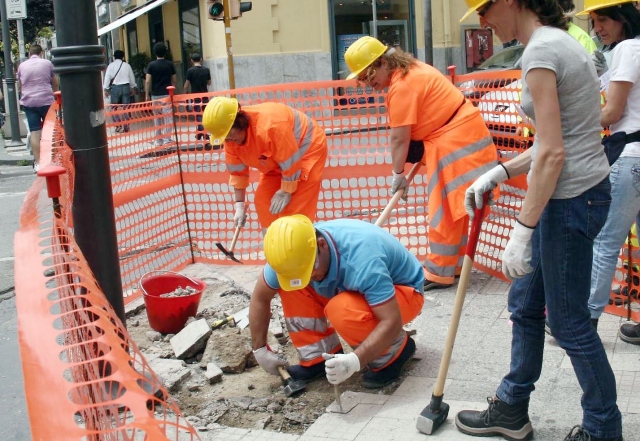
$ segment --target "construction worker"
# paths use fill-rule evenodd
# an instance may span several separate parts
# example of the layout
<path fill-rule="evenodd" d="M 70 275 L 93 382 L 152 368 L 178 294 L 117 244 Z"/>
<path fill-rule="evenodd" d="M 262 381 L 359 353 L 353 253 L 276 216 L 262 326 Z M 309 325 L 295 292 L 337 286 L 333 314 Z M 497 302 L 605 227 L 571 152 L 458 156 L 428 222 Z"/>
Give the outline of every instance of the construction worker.
<path fill-rule="evenodd" d="M 368 388 L 380 388 L 394 381 L 415 352 L 415 343 L 402 327 L 419 315 L 423 304 L 423 271 L 419 261 L 389 232 L 369 223 L 357 220 L 335 220 L 313 224 L 305 215 L 280 217 L 270 225 L 264 239 L 264 251 L 267 263 L 253 291 L 250 302 L 249 319 L 255 358 L 267 372 L 278 376 L 278 366 L 288 365 L 285 358 L 271 351 L 267 343 L 267 333 L 271 313 L 270 302 L 276 294 L 280 295 L 287 327 L 291 340 L 299 355 L 300 364 L 289 366 L 288 371 L 295 380 L 310 381 L 325 374 L 330 383 L 339 384 L 366 366 L 363 385 Z M 338 334 L 353 348 L 353 352 L 344 355 Z"/>
<path fill-rule="evenodd" d="M 202 124 L 211 135 L 211 144 L 216 145 L 224 144 L 226 164 L 231 176 L 228 184 L 234 188 L 235 198 L 235 210 L 234 221 L 237 226 L 244 226 L 246 219 L 246 189 L 249 185 L 250 167 L 258 169 L 261 173 L 254 200 L 256 212 L 263 231 L 276 219 L 281 216 L 300 213 L 315 219 L 323 169 L 327 155 L 327 143 L 325 134 L 316 122 L 303 113 L 279 103 L 266 103 L 241 107 L 235 98 L 215 97 L 207 105 L 204 111 Z"/>
<path fill-rule="evenodd" d="M 456 425 L 461 432 L 475 436 L 500 436 L 511 441 L 528 440 L 534 437 L 529 411 L 530 399 L 542 372 L 545 341 L 545 306 L 548 306 L 549 325 L 559 346 L 566 351 L 581 389 L 582 422 L 570 430 L 564 441 L 622 441 L 622 419 L 617 403 L 616 379 L 603 345 L 591 323 L 587 302 L 591 276 L 594 240 L 605 223 L 611 202 L 610 167 L 600 139 L 600 95 L 598 78 L 590 56 L 578 42 L 566 32 L 568 21 L 556 0 L 465 0 L 469 9 L 465 17 L 477 12 L 502 41 L 517 39 L 525 45 L 522 61 L 522 109 L 538 129 L 532 147 L 480 177 L 469 188 L 466 208 L 470 215 L 484 203 L 482 195 L 508 179 L 527 174 L 528 187 L 502 255 L 502 271 L 512 282 L 508 296 L 508 308 L 512 325 L 511 359 L 508 374 L 504 376 L 485 410 L 462 410 L 456 416 Z M 556 393 L 547 398 L 562 400 L 565 407 L 567 400 Z"/>
<path fill-rule="evenodd" d="M 404 175 L 408 153 L 414 154 L 412 148 L 425 149 L 421 160 L 426 167 L 427 183 L 429 227 L 429 249 L 425 263 L 425 290 L 450 287 L 461 269 L 468 226 L 468 217 L 464 209 L 464 195 L 467 188 L 475 179 L 498 164 L 497 153 L 490 134 L 479 112 L 448 79 L 433 67 L 419 61 L 400 49 L 388 47 L 374 37 L 364 36 L 353 43 L 345 52 L 345 60 L 352 73 L 348 78 L 354 78 L 378 91 L 388 88 L 387 100 L 389 124 L 391 128 L 389 137 L 392 162 L 392 194 L 402 188 L 406 199 L 408 183 Z"/>

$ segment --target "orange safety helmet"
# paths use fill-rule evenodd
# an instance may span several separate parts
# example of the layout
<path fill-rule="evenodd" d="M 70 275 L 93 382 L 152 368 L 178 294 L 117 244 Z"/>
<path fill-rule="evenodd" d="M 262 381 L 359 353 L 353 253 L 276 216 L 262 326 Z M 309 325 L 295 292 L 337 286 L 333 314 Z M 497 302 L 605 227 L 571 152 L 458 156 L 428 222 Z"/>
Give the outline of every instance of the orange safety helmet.
<path fill-rule="evenodd" d="M 635 1 L 625 0 L 585 0 L 584 4 L 586 8 L 582 11 L 577 13 L 576 15 L 588 15 L 590 12 L 601 9 L 626 3 L 635 3 Z"/>
<path fill-rule="evenodd" d="M 463 22 L 465 20 L 472 14 L 478 10 L 481 7 L 490 1 L 491 0 L 465 0 L 466 3 L 469 9 L 468 10 L 459 21 L 459 22 Z"/>

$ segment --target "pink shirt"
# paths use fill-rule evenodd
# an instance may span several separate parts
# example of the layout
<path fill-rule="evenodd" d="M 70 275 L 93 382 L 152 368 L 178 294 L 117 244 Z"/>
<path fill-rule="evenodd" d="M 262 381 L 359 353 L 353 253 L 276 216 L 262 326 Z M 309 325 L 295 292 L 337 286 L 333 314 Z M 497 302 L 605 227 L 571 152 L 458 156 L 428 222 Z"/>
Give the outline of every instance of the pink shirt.
<path fill-rule="evenodd" d="M 53 71 L 52 63 L 48 60 L 40 58 L 37 54 L 32 56 L 20 64 L 17 73 L 17 77 L 21 84 L 21 98 L 20 102 L 23 106 L 30 107 L 39 107 L 51 105 L 54 100 L 52 85 Z"/>

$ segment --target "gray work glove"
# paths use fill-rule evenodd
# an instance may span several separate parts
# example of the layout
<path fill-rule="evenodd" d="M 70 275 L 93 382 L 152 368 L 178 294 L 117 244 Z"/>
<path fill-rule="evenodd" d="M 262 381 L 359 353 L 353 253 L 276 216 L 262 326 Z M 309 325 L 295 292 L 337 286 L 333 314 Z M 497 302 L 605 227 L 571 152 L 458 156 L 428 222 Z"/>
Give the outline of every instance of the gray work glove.
<path fill-rule="evenodd" d="M 509 178 L 507 170 L 500 164 L 482 175 L 465 191 L 465 209 L 469 216 L 473 219 L 475 208 L 481 209 L 483 206 L 483 194 L 489 192 L 489 205 L 495 204 L 492 191 L 496 188 L 499 183 Z"/>
<path fill-rule="evenodd" d="M 398 174 L 393 171 L 393 175 L 391 193 L 392 196 L 401 189 L 403 188 L 402 199 L 406 201 L 409 187 L 409 183 L 405 177 L 404 172 Z"/>
<path fill-rule="evenodd" d="M 278 371 L 278 366 L 288 366 L 287 360 L 281 355 L 277 354 L 270 350 L 266 345 L 260 348 L 253 351 L 253 353 L 259 365 L 267 372 L 273 375 L 278 376 L 280 375 Z"/>
<path fill-rule="evenodd" d="M 595 65 L 598 77 L 602 76 L 602 75 L 608 71 L 608 68 L 606 60 L 603 54 L 599 50 L 595 50 L 592 54 L 592 61 Z"/>
<path fill-rule="evenodd" d="M 244 227 L 247 219 L 246 210 L 246 205 L 244 201 L 242 202 L 236 202 L 235 205 L 234 224 L 238 227 Z"/>
<path fill-rule="evenodd" d="M 284 208 L 288 205 L 291 199 L 292 194 L 280 189 L 274 195 L 271 200 L 270 209 L 271 214 L 277 215 L 282 212 Z"/>

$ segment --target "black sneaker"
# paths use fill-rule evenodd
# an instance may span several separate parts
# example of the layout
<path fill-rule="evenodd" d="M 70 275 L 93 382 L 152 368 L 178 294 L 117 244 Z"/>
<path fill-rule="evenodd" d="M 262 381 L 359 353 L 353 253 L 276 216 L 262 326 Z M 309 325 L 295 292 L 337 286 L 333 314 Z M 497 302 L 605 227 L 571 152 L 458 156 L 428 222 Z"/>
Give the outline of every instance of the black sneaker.
<path fill-rule="evenodd" d="M 446 284 L 433 281 L 431 281 L 425 278 L 424 282 L 423 289 L 425 292 L 429 290 L 440 289 L 444 289 L 449 288 L 453 286 L 453 284 Z"/>
<path fill-rule="evenodd" d="M 587 432 L 580 426 L 574 426 L 571 430 L 569 434 L 564 438 L 564 441 L 623 441 L 622 435 L 618 437 L 612 438 L 603 438 L 595 437 Z"/>
<path fill-rule="evenodd" d="M 363 387 L 370 389 L 379 389 L 397 380 L 406 364 L 412 357 L 416 349 L 415 341 L 410 337 L 408 337 L 407 343 L 400 354 L 392 364 L 378 371 L 369 370 L 364 373 L 363 378 Z"/>
<path fill-rule="evenodd" d="M 618 336 L 619 334 L 620 339 L 626 342 L 631 344 L 640 345 L 640 324 L 623 324 L 619 329 Z"/>
<path fill-rule="evenodd" d="M 519 441 L 532 439 L 533 435 L 533 429 L 528 414 L 528 410 L 529 400 L 527 399 L 513 405 L 509 405 L 496 398 L 487 397 L 489 408 L 484 411 L 474 411 L 468 410 L 459 412 L 456 416 L 455 421 L 457 427 L 463 433 L 474 436 L 501 436 L 506 439 L 512 441 Z"/>

